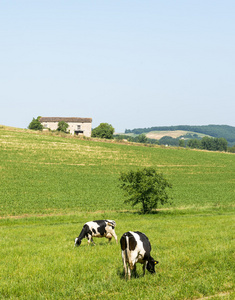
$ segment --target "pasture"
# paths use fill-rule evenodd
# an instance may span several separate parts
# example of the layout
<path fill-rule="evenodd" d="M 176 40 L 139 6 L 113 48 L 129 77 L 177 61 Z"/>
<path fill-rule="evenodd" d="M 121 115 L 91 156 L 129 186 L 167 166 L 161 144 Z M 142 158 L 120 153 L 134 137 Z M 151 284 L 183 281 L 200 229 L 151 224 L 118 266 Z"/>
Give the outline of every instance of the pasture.
<path fill-rule="evenodd" d="M 0 258 L 0 298 L 5 299 L 158 299 L 233 299 L 235 295 L 234 210 L 235 188 L 235 156 L 232 154 L 157 147 L 147 147 L 65 137 L 3 127 L 0 130 L 0 171 L 1 177 L 0 200 L 0 239 L 1 243 Z M 96 246 L 87 246 L 85 239 L 79 248 L 74 248 L 74 240 L 79 234 L 84 223 L 90 220 L 107 218 L 115 220 L 117 224 L 116 231 L 119 240 L 124 232 L 130 230 L 143 231 L 149 238 L 152 245 L 152 256 L 159 261 L 155 275 L 147 274 L 143 278 L 141 266 L 137 265 L 138 276 L 128 281 L 124 281 L 120 245 L 113 240 L 109 245 L 107 239 L 96 239 Z M 156 213 L 148 215 L 140 215 L 137 210 L 123 203 L 124 198 L 118 180 L 120 172 L 144 166 L 153 166 L 165 175 L 174 186 L 170 193 L 173 198 L 172 206 L 160 207 Z"/>

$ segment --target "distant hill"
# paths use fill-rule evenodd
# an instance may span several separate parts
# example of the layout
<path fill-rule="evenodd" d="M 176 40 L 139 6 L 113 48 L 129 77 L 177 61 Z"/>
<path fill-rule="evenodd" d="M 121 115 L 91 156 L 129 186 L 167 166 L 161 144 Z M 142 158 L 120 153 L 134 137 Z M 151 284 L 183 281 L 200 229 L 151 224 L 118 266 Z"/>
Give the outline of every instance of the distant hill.
<path fill-rule="evenodd" d="M 164 132 L 164 136 L 167 136 L 169 131 L 169 136 L 172 136 L 172 132 L 176 131 L 179 132 L 179 131 L 183 132 L 182 136 L 184 136 L 188 134 L 192 135 L 192 133 L 200 134 L 201 135 L 205 135 L 217 138 L 224 138 L 228 141 L 228 145 L 231 146 L 235 145 L 235 127 L 226 125 L 208 125 L 196 126 L 184 125 L 180 125 L 178 126 L 162 126 L 158 127 L 142 128 L 137 128 L 132 130 L 128 129 L 125 130 L 125 134 L 133 134 L 137 135 L 142 134 L 150 135 L 151 132 L 153 138 L 157 131 L 157 133 Z"/>

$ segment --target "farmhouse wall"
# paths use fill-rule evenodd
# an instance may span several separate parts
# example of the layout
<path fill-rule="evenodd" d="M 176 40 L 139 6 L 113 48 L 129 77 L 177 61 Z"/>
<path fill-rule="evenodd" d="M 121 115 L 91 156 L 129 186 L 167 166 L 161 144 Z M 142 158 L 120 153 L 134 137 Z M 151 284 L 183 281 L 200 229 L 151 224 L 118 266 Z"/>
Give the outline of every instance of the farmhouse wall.
<path fill-rule="evenodd" d="M 59 121 L 63 121 L 65 122 L 69 125 L 67 130 L 73 135 L 83 135 L 87 137 L 91 137 L 92 123 L 92 119 L 90 118 L 72 118 L 52 117 L 41 117 L 40 120 L 41 123 L 45 129 L 56 130 L 57 130 Z"/>

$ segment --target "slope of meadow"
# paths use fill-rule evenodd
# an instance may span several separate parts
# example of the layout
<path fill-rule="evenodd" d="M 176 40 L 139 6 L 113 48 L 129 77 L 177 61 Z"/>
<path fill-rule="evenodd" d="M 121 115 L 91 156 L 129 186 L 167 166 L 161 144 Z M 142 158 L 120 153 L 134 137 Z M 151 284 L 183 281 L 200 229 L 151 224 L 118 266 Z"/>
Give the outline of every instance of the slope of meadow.
<path fill-rule="evenodd" d="M 0 131 L 0 172 L 1 176 L 0 199 L 0 240 L 1 244 L 0 257 L 0 299 L 201 299 L 231 299 L 235 298 L 234 275 L 234 242 L 235 156 L 232 154 L 157 147 L 149 147 L 120 144 L 49 135 L 31 131 L 2 127 Z M 109 245 L 105 239 L 97 239 L 95 247 L 87 247 L 85 239 L 79 248 L 73 248 L 74 240 L 87 220 L 113 218 L 117 224 L 116 232 L 119 238 L 127 230 L 137 230 L 145 232 L 150 239 L 152 246 L 152 256 L 160 262 L 155 275 L 146 274 L 143 278 L 140 265 L 137 266 L 137 277 L 126 282 L 123 277 L 120 246 L 113 241 Z M 119 172 L 144 166 L 154 166 L 172 182 L 173 188 L 170 192 L 173 199 L 173 206 L 161 208 L 158 213 L 141 216 L 131 207 L 123 203 L 123 195 L 118 186 Z"/>
<path fill-rule="evenodd" d="M 1 216 L 52 212 L 63 210 L 63 212 L 106 210 L 123 210 L 131 208 L 123 204 L 123 196 L 118 187 L 118 179 L 120 172 L 145 166 L 154 166 L 168 178 L 173 184 L 172 196 L 174 199 L 173 206 L 179 208 L 197 206 L 230 206 L 234 203 L 235 163 L 235 158 L 233 154 L 217 153 L 179 149 L 133 146 L 83 140 L 79 139 L 39 134 L 27 131 L 6 130 L 4 128 L 0 130 L 1 180 L 0 202 Z"/>

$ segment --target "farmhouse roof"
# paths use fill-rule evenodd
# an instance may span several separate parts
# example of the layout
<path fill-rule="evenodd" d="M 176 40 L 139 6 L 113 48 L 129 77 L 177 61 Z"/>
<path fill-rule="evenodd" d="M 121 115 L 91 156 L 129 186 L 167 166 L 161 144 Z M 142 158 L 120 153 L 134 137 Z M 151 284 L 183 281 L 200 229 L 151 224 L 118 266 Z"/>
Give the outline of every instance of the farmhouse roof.
<path fill-rule="evenodd" d="M 72 123 L 92 123 L 92 118 L 85 118 L 69 117 L 41 117 L 39 121 L 42 123 L 43 122 L 58 122 L 62 121 Z"/>

